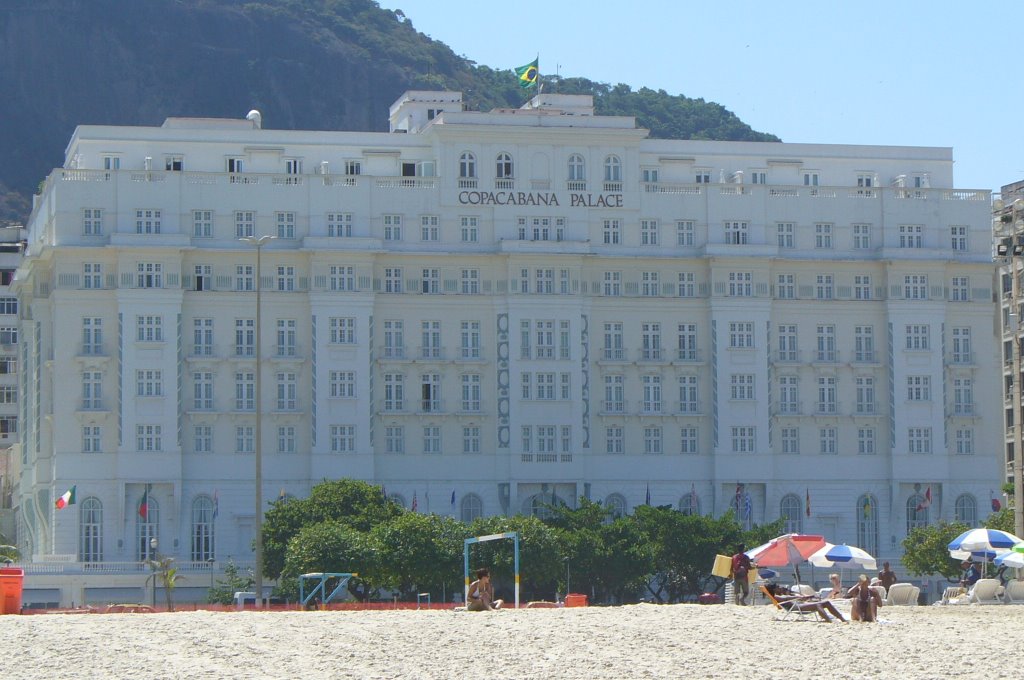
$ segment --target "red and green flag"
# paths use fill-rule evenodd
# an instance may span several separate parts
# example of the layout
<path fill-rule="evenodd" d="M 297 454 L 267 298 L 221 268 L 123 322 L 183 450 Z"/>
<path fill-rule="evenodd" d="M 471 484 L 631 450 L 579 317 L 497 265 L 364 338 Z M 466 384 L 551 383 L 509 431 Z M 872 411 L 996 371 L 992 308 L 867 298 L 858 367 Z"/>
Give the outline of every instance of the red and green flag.
<path fill-rule="evenodd" d="M 56 509 L 62 509 L 76 502 L 76 485 L 74 485 L 56 500 L 55 505 Z"/>
<path fill-rule="evenodd" d="M 148 519 L 149 501 L 149 496 L 151 488 L 151 484 L 147 484 L 138 508 L 138 513 L 141 518 Z"/>

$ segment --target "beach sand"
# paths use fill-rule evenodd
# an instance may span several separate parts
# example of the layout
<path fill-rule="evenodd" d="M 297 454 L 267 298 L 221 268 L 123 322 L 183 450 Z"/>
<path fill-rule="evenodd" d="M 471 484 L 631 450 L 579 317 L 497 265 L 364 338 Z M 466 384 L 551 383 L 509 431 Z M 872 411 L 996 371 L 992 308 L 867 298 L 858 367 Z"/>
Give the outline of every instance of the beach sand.
<path fill-rule="evenodd" d="M 749 678 L 827 677 L 832 678 L 987 678 L 1016 676 L 1015 649 L 1024 625 L 1024 606 L 883 607 L 878 624 L 837 624 L 774 620 L 776 611 L 767 606 L 643 605 L 469 613 L 448 610 L 328 612 L 191 612 L 147 614 L 0 616 L 0 677 L 39 680 L 64 677 L 105 678 L 542 678 L 546 679 L 726 677 Z"/>

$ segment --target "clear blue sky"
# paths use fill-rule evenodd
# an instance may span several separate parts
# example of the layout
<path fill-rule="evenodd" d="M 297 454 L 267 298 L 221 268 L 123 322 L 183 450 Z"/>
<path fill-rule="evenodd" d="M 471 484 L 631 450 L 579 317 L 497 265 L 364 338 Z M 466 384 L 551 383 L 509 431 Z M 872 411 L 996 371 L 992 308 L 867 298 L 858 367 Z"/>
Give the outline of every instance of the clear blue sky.
<path fill-rule="evenodd" d="M 497 69 L 528 64 L 539 52 L 541 74 L 584 77 L 600 82 L 651 88 L 720 103 L 758 131 L 771 132 L 787 142 L 868 144 L 953 147 L 955 184 L 959 188 L 992 190 L 1024 178 L 1024 86 L 1020 66 L 1024 56 L 1024 24 L 1017 3 L 935 1 L 928 3 L 903 1 L 815 2 L 734 0 L 722 3 L 640 0 L 604 3 L 552 0 L 379 0 L 382 7 L 402 10 L 417 29 L 474 62 Z"/>

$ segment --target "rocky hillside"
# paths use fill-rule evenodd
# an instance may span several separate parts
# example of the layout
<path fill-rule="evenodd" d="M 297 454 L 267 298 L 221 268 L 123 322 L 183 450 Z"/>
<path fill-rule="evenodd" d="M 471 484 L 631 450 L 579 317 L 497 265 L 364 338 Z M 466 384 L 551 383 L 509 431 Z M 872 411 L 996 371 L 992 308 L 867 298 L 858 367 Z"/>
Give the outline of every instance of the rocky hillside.
<path fill-rule="evenodd" d="M 265 126 L 275 128 L 385 130 L 388 106 L 407 88 L 464 90 L 469 108 L 487 110 L 495 106 L 518 106 L 523 97 L 511 73 L 480 66 L 456 55 L 450 48 L 416 31 L 410 18 L 381 8 L 371 0 L 6 0 L 0 6 L 0 113 L 0 222 L 25 220 L 29 211 L 31 193 L 51 169 L 62 162 L 64 147 L 77 124 L 128 124 L 159 125 L 168 116 L 239 117 L 254 107 L 263 111 Z M 776 137 L 756 132 L 720 105 L 655 91 L 596 83 L 582 78 L 565 78 L 557 84 L 558 91 L 594 94 L 598 113 L 633 115 L 656 136 L 776 141 Z"/>

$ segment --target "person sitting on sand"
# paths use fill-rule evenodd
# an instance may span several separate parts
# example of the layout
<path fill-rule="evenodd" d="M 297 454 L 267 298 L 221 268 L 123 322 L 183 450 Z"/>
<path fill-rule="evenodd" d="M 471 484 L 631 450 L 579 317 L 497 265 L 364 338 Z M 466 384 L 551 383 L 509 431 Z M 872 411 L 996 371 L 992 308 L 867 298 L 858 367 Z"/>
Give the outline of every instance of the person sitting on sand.
<path fill-rule="evenodd" d="M 833 573 L 829 576 L 831 587 L 831 589 L 827 596 L 828 599 L 840 599 L 845 598 L 846 594 L 844 589 L 842 588 L 839 574 Z"/>
<path fill-rule="evenodd" d="M 494 599 L 494 589 L 490 579 L 489 570 L 485 568 L 481 568 L 476 571 L 477 580 L 470 584 L 469 591 L 469 598 L 467 602 L 467 611 L 488 611 L 497 610 L 501 608 L 504 602 L 500 599 Z"/>
<path fill-rule="evenodd" d="M 847 597 L 853 599 L 851 611 L 851 618 L 856 621 L 873 622 L 877 620 L 877 608 L 882 605 L 880 594 L 870 586 L 868 578 L 865 574 L 861 574 L 857 583 L 847 591 Z"/>

